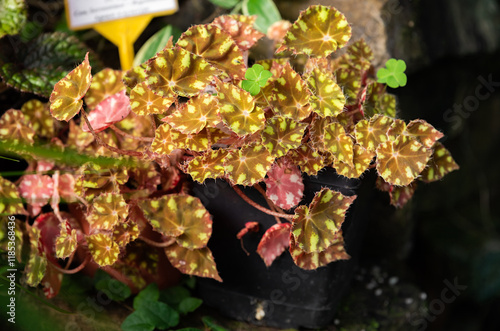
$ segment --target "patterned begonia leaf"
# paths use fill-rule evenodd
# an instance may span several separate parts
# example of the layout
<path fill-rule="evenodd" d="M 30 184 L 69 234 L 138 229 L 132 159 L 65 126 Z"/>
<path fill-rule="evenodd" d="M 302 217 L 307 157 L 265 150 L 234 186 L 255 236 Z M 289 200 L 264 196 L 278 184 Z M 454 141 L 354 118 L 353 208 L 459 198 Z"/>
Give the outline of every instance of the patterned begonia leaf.
<path fill-rule="evenodd" d="M 50 97 L 50 111 L 53 117 L 61 121 L 68 121 L 78 113 L 82 107 L 83 103 L 83 98 L 90 86 L 92 78 L 90 66 L 87 53 L 83 62 L 55 85 Z"/>
<path fill-rule="evenodd" d="M 359 178 L 368 168 L 371 162 L 375 156 L 375 152 L 367 150 L 359 145 L 355 143 L 353 151 L 353 166 L 349 166 L 347 163 L 340 161 L 335 163 L 335 168 L 337 173 L 348 178 Z"/>
<path fill-rule="evenodd" d="M 346 50 L 346 54 L 342 56 L 339 60 L 339 67 L 348 69 L 353 68 L 360 71 L 365 71 L 369 69 L 372 61 L 374 57 L 373 52 L 364 39 L 361 39 L 348 46 Z"/>
<path fill-rule="evenodd" d="M 402 134 L 407 136 L 410 134 L 406 131 L 407 127 L 406 124 L 403 120 L 399 119 L 393 119 L 393 122 L 387 133 L 387 136 L 390 141 L 393 141 L 397 139 Z"/>
<path fill-rule="evenodd" d="M 302 199 L 304 187 L 300 170 L 294 165 L 290 165 L 274 163 L 271 169 L 267 174 L 267 178 L 265 179 L 266 187 L 266 194 L 269 199 L 280 208 L 286 209 L 290 209 L 296 206 Z"/>
<path fill-rule="evenodd" d="M 417 182 L 413 181 L 410 185 L 406 186 L 394 186 L 384 181 L 381 177 L 377 177 L 376 183 L 376 187 L 380 190 L 389 193 L 390 200 L 390 204 L 398 208 L 402 208 L 412 197 L 417 187 Z"/>
<path fill-rule="evenodd" d="M 299 148 L 307 124 L 303 123 L 299 123 L 291 119 L 278 116 L 266 120 L 266 125 L 261 134 L 263 144 L 268 150 L 272 156 L 277 157 L 283 156 L 291 149 Z"/>
<path fill-rule="evenodd" d="M 4 215 L 0 211 L 0 249 L 4 252 L 9 252 L 9 247 L 14 247 L 15 252 L 15 256 L 18 262 L 22 262 L 23 260 L 22 249 L 25 242 L 24 237 L 25 232 L 26 234 L 26 227 L 24 222 L 20 220 L 14 220 L 14 227 L 12 228 L 12 222 L 9 218 L 9 216 L 13 216 L 12 214 Z M 9 233 L 9 231 L 14 231 L 14 237 L 12 237 L 12 233 Z M 11 243 L 13 238 L 15 243 Z"/>
<path fill-rule="evenodd" d="M 59 195 L 64 201 L 68 203 L 75 202 L 77 199 L 74 191 L 75 189 L 75 182 L 76 184 L 75 178 L 72 174 L 66 173 L 65 173 L 58 176 L 57 190 Z"/>
<path fill-rule="evenodd" d="M 377 170 L 380 176 L 387 182 L 392 185 L 401 186 L 406 186 L 416 179 L 424 169 L 433 151 L 427 149 L 415 139 L 403 135 L 398 137 L 395 141 L 388 141 L 379 145 L 376 151 L 377 155 Z"/>
<path fill-rule="evenodd" d="M 325 149 L 325 135 L 324 137 L 325 131 L 325 127 L 332 123 L 332 118 L 328 117 L 323 118 L 319 116 L 314 116 L 313 120 L 309 126 L 309 132 L 310 140 L 312 144 L 317 150 L 322 151 Z"/>
<path fill-rule="evenodd" d="M 351 137 L 347 135 L 342 125 L 334 122 L 325 127 L 324 140 L 325 145 L 325 149 L 333 155 L 337 161 L 345 162 L 348 166 L 353 166 L 353 159 L 354 155 L 353 150 L 353 141 Z"/>
<path fill-rule="evenodd" d="M 118 244 L 114 242 L 111 236 L 103 233 L 97 233 L 86 237 L 88 248 L 95 262 L 100 266 L 106 266 L 114 264 L 118 259 L 120 251 Z"/>
<path fill-rule="evenodd" d="M 346 99 L 346 105 L 356 105 L 358 102 L 358 96 L 361 91 L 361 79 L 362 77 L 361 72 L 354 69 L 348 69 L 340 68 L 335 71 L 335 74 L 337 83 L 341 88 Z"/>
<path fill-rule="evenodd" d="M 425 169 L 422 173 L 421 180 L 425 182 L 431 182 L 439 180 L 443 178 L 447 174 L 460 168 L 453 158 L 450 153 L 440 142 L 436 142 L 433 147 L 433 153 Z"/>
<path fill-rule="evenodd" d="M 124 119 L 130 112 L 130 101 L 124 90 L 110 96 L 98 104 L 88 115 L 88 119 L 95 132 L 101 132 L 111 125 Z M 90 130 L 85 122 L 82 127 L 84 132 L 89 132 Z"/>
<path fill-rule="evenodd" d="M 272 263 L 273 263 L 275 259 L 281 255 L 289 246 L 291 233 L 290 234 L 291 224 L 289 223 L 280 223 L 272 226 L 268 229 L 266 231 L 262 237 L 257 248 L 257 252 L 261 257 L 268 268 Z"/>
<path fill-rule="evenodd" d="M 356 140 L 360 145 L 368 150 L 372 151 L 376 150 L 379 145 L 389 140 L 387 134 L 394 120 L 386 116 L 376 115 L 369 120 L 365 119 L 360 121 L 356 124 L 354 133 Z"/>
<path fill-rule="evenodd" d="M 126 85 L 127 89 L 127 93 L 130 93 L 131 88 L 132 89 L 138 84 L 142 82 L 146 81 L 147 77 L 146 72 L 145 73 L 147 67 L 146 63 L 143 63 L 142 65 L 136 66 L 125 72 L 125 73 L 122 78 L 124 84 Z"/>
<path fill-rule="evenodd" d="M 127 265 L 132 267 L 137 270 L 144 275 L 153 275 L 158 272 L 159 263 L 160 259 L 160 254 L 163 254 L 162 250 L 151 246 L 141 241 L 135 241 L 129 244 L 126 249 L 125 256 L 119 260 Z"/>
<path fill-rule="evenodd" d="M 33 129 L 39 136 L 46 137 L 52 137 L 54 134 L 54 119 L 50 115 L 48 104 L 42 102 L 36 99 L 33 99 L 23 104 L 21 110 L 29 119 L 30 124 Z"/>
<path fill-rule="evenodd" d="M 351 28 L 343 14 L 334 8 L 320 5 L 312 5 L 300 14 L 299 18 L 294 22 L 276 53 L 279 53 L 285 50 L 291 50 L 294 54 L 301 53 L 315 57 L 326 57 L 340 48 L 344 47 L 351 37 Z"/>
<path fill-rule="evenodd" d="M 42 280 L 45 274 L 46 269 L 47 265 L 47 259 L 43 251 L 40 246 L 41 236 L 41 230 L 35 227 L 31 227 L 29 231 L 30 244 L 30 248 L 29 259 L 27 263 L 24 271 L 26 279 L 26 283 L 30 286 L 36 287 Z"/>
<path fill-rule="evenodd" d="M 151 146 L 153 151 L 160 154 L 169 154 L 176 149 L 187 149 L 195 151 L 200 151 L 207 150 L 209 147 L 208 131 L 210 133 L 211 143 L 213 144 L 219 139 L 224 136 L 219 130 L 211 128 L 205 128 L 197 134 L 185 134 L 173 129 L 168 123 L 163 124 L 156 130 L 155 137 Z"/>
<path fill-rule="evenodd" d="M 26 199 L 27 202 L 30 208 L 30 214 L 34 215 L 38 215 L 40 212 L 42 207 L 48 203 L 53 193 L 54 188 L 54 184 L 52 178 L 46 175 L 41 175 L 34 174 L 30 175 L 25 175 L 21 177 L 21 181 L 19 185 L 19 192 L 22 198 Z"/>
<path fill-rule="evenodd" d="M 219 110 L 223 122 L 227 125 L 237 134 L 241 136 L 254 133 L 260 130 L 264 127 L 265 116 L 263 111 L 260 107 L 255 107 L 255 103 L 253 98 L 250 93 L 232 84 L 218 81 L 216 87 L 217 89 L 220 108 Z"/>
<path fill-rule="evenodd" d="M 20 142 L 31 144 L 34 142 L 34 138 L 35 132 L 29 122 L 27 117 L 19 110 L 10 109 L 4 113 L 0 119 L 0 140 L 6 140 L 13 144 L 17 144 Z"/>
<path fill-rule="evenodd" d="M 95 140 L 94 136 L 89 132 L 83 131 L 82 126 L 84 125 L 77 125 L 72 119 L 69 123 L 69 128 L 68 139 L 66 145 L 74 148 L 80 151 L 84 150 L 88 146 Z"/>
<path fill-rule="evenodd" d="M 113 232 L 113 239 L 120 247 L 124 247 L 126 245 L 130 242 L 133 241 L 139 237 L 140 233 L 139 227 L 136 223 L 129 221 L 125 222 L 121 222 L 114 227 Z"/>
<path fill-rule="evenodd" d="M 289 63 L 287 63 L 280 74 L 274 82 L 274 86 L 272 99 L 277 105 L 277 110 L 280 115 L 291 118 L 297 121 L 300 121 L 306 118 L 310 115 L 311 111 L 310 99 L 311 93 L 307 86 L 307 84 L 298 73 L 293 70 Z"/>
<path fill-rule="evenodd" d="M 249 186 L 259 182 L 265 177 L 275 159 L 262 144 L 255 144 L 246 146 L 239 150 L 231 150 L 224 161 L 224 168 L 228 179 L 231 183 L 241 185 Z"/>
<path fill-rule="evenodd" d="M 414 137 L 427 148 L 431 148 L 435 142 L 445 135 L 437 130 L 430 124 L 423 120 L 413 120 L 406 126 L 406 131 L 413 137 Z"/>
<path fill-rule="evenodd" d="M 220 28 L 229 34 L 236 44 L 242 51 L 246 51 L 250 49 L 256 42 L 265 35 L 252 27 L 256 19 L 256 16 L 230 15 L 223 15 L 215 18 L 212 24 Z"/>
<path fill-rule="evenodd" d="M 345 196 L 340 193 L 324 187 L 322 190 L 315 194 L 314 198 L 309 206 L 300 206 L 296 208 L 292 226 L 292 233 L 297 244 L 301 249 L 308 253 L 323 251 L 332 245 L 338 240 L 337 236 L 345 217 L 345 213 L 356 197 L 357 196 Z"/>
<path fill-rule="evenodd" d="M 208 278 L 212 278 L 220 282 L 223 282 L 218 273 L 212 253 L 208 247 L 203 247 L 205 248 L 191 250 L 175 244 L 165 248 L 165 253 L 171 264 L 180 271 L 185 274 Z"/>
<path fill-rule="evenodd" d="M 185 97 L 191 97 L 197 95 L 206 88 L 207 84 L 211 82 L 215 75 L 219 74 L 219 70 L 214 67 L 201 57 L 178 47 L 165 49 L 157 54 L 154 58 L 147 62 L 146 72 L 148 85 L 153 92 L 163 97 L 171 98 L 177 95 Z"/>
<path fill-rule="evenodd" d="M 296 243 L 294 236 L 290 234 L 290 244 L 289 251 L 296 265 L 305 270 L 314 270 L 335 261 L 351 259 L 350 257 L 346 252 L 344 246 L 344 241 L 341 230 L 333 237 L 332 244 L 323 251 L 319 252 L 314 252 L 308 253 L 300 248 Z"/>
<path fill-rule="evenodd" d="M 131 109 L 135 114 L 143 116 L 153 114 L 160 114 L 165 113 L 173 102 L 175 101 L 176 97 L 162 97 L 154 93 L 148 86 L 146 82 L 141 82 L 136 85 L 130 92 L 130 101 Z"/>
<path fill-rule="evenodd" d="M 145 216 L 151 224 L 155 230 L 169 237 L 175 237 L 178 245 L 190 249 L 196 249 L 205 247 L 212 233 L 212 221 L 210 215 L 199 199 L 188 195 L 167 195 L 158 199 L 141 201 L 139 205 L 143 211 Z"/>
<path fill-rule="evenodd" d="M 62 283 L 63 278 L 63 274 L 58 270 L 51 264 L 47 264 L 46 272 L 42 281 L 43 287 L 43 292 L 46 298 L 49 299 L 56 297 L 60 290 Z"/>
<path fill-rule="evenodd" d="M 245 225 L 245 227 L 243 228 L 237 233 L 236 238 L 241 240 L 244 236 L 250 232 L 258 232 L 260 228 L 260 226 L 258 222 L 246 222 Z"/>
<path fill-rule="evenodd" d="M 215 25 L 211 24 L 197 25 L 190 28 L 180 37 L 176 45 L 181 47 L 186 50 L 202 57 L 214 66 L 230 76 L 233 79 L 243 79 L 246 67 L 242 52 L 228 33 Z"/>
<path fill-rule="evenodd" d="M 317 175 L 318 171 L 323 168 L 324 158 L 323 156 L 319 154 L 315 147 L 314 147 L 309 143 L 298 148 L 290 151 L 288 155 L 292 160 L 295 164 L 299 166 L 301 171 L 311 176 Z"/>
<path fill-rule="evenodd" d="M 93 200 L 92 208 L 93 208 L 91 213 L 87 220 L 93 229 L 106 230 L 112 230 L 119 222 L 123 222 L 128 216 L 128 205 L 121 194 L 110 193 L 106 193 L 99 196 Z"/>
<path fill-rule="evenodd" d="M 155 166 L 156 162 L 137 162 L 133 168 L 131 167 L 128 171 L 130 175 L 131 180 L 131 184 L 141 189 L 145 188 L 152 191 L 156 190 L 157 186 L 161 184 L 161 175 L 157 170 Z"/>
<path fill-rule="evenodd" d="M 63 219 L 66 219 L 71 222 L 72 216 L 62 211 L 58 217 L 54 212 L 47 213 L 41 214 L 34 220 L 33 227 L 39 229 L 40 233 L 38 245 L 39 255 L 45 254 L 45 256 L 53 262 L 56 262 L 55 251 L 55 239 L 59 236 L 60 232 L 60 224 L 61 222 L 59 216 Z"/>
<path fill-rule="evenodd" d="M 218 178 L 224 176 L 223 160 L 227 156 L 228 152 L 222 148 L 217 150 L 211 150 L 207 152 L 200 156 L 195 157 L 194 159 L 189 162 L 187 169 L 187 173 L 190 174 L 193 179 L 201 183 L 202 183 L 208 178 Z"/>
<path fill-rule="evenodd" d="M 61 225 L 61 230 L 59 235 L 55 241 L 55 257 L 63 259 L 69 257 L 76 250 L 77 246 L 77 233 L 76 229 L 72 229 L 70 224 L 66 219 Z"/>
<path fill-rule="evenodd" d="M 200 132 L 205 126 L 215 127 L 220 122 L 220 118 L 217 115 L 219 107 L 217 97 L 206 93 L 204 93 L 190 99 L 184 105 L 184 106 L 165 118 L 163 120 L 170 124 L 173 128 L 185 134 L 195 134 Z"/>
<path fill-rule="evenodd" d="M 100 103 L 109 97 L 118 93 L 126 88 L 122 80 L 123 76 L 123 72 L 118 70 L 114 70 L 109 68 L 105 68 L 95 75 L 93 76 L 92 81 L 90 87 L 85 96 L 85 102 L 87 106 L 91 109 L 96 107 Z"/>
<path fill-rule="evenodd" d="M 396 115 L 396 101 L 395 96 L 390 94 L 386 93 L 386 85 L 381 83 L 373 82 L 368 85 L 367 87 L 365 100 L 363 104 L 363 108 L 364 112 L 367 117 L 371 117 L 377 114 L 388 115 L 386 116 L 395 117 Z"/>
<path fill-rule="evenodd" d="M 329 116 L 336 116 L 342 111 L 346 101 L 341 89 L 336 83 L 332 74 L 328 72 L 321 71 L 321 70 L 317 68 L 308 74 L 306 80 L 313 94 L 310 100 L 312 110 L 322 117 Z"/>

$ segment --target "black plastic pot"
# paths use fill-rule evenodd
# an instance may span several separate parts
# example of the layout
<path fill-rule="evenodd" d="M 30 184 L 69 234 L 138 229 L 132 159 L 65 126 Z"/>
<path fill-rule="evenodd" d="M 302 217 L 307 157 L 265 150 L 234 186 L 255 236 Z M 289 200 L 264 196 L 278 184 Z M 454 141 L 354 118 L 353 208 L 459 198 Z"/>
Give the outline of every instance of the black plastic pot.
<path fill-rule="evenodd" d="M 196 185 L 193 190 L 213 216 L 213 233 L 208 245 L 212 251 L 223 283 L 203 278 L 198 279 L 198 294 L 206 304 L 215 308 L 229 317 L 259 325 L 286 328 L 308 327 L 313 328 L 323 327 L 332 321 L 341 298 L 348 287 L 356 265 L 369 212 L 367 205 L 373 183 L 366 185 L 370 187 L 367 192 L 363 192 L 364 180 L 351 180 L 338 176 L 333 169 L 324 169 L 315 177 L 304 176 L 305 192 L 303 203 L 309 203 L 317 191 L 325 186 L 349 196 L 357 194 L 357 198 L 347 213 L 346 219 L 342 227 L 347 253 L 352 256 L 350 260 L 333 262 L 326 266 L 310 271 L 301 269 L 295 265 L 287 250 L 267 268 L 256 251 L 259 241 L 266 229 L 276 223 L 275 218 L 256 209 L 241 199 L 227 183 L 221 180 L 209 181 L 202 185 Z M 260 231 L 256 233 L 249 233 L 243 239 L 245 247 L 250 253 L 248 257 L 235 235 L 250 221 L 260 222 Z M 267 207 L 265 200 L 255 188 L 242 188 L 245 194 L 254 201 Z"/>

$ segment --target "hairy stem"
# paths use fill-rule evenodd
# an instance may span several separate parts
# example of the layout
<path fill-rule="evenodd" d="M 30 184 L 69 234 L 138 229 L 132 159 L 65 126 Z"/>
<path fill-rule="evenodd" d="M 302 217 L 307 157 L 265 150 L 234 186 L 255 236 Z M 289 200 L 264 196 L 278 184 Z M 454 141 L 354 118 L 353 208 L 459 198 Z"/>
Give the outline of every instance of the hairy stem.
<path fill-rule="evenodd" d="M 276 212 L 259 205 L 246 196 L 236 185 L 232 186 L 232 187 L 239 196 L 246 202 L 255 208 L 263 212 L 272 216 L 276 216 L 282 218 L 290 220 L 294 217 L 294 215 Z"/>
<path fill-rule="evenodd" d="M 175 238 L 171 238 L 170 240 L 163 242 L 157 242 L 149 239 L 142 236 L 139 236 L 139 239 L 143 241 L 149 245 L 156 247 L 163 248 L 167 247 L 175 243 Z"/>

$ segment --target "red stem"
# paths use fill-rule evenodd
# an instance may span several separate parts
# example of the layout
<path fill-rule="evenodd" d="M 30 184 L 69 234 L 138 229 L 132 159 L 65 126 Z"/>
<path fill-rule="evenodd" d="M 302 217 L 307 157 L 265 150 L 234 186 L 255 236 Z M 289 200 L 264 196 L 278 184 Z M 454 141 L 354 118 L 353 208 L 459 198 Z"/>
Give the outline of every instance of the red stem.
<path fill-rule="evenodd" d="M 80 271 L 87 265 L 90 260 L 90 255 L 87 255 L 84 261 L 77 267 L 73 269 L 68 270 L 64 269 L 50 261 L 51 260 L 48 260 L 55 269 L 60 272 L 66 274 L 74 274 Z"/>
<path fill-rule="evenodd" d="M 275 212 L 283 212 L 279 207 L 275 206 L 275 204 L 268 198 L 266 193 L 262 187 L 257 183 L 252 186 L 259 191 L 266 201 L 271 210 Z M 277 223 L 281 223 L 281 222 L 279 218 L 280 217 L 274 216 Z"/>
<path fill-rule="evenodd" d="M 263 212 L 272 216 L 276 216 L 282 218 L 290 220 L 294 217 L 294 215 L 276 212 L 259 205 L 246 196 L 235 184 L 234 186 L 232 186 L 236 193 L 246 202 L 255 208 Z"/>
<path fill-rule="evenodd" d="M 174 243 L 175 243 L 175 238 L 171 238 L 170 240 L 163 242 L 157 242 L 149 239 L 142 236 L 140 236 L 139 239 L 150 245 L 155 247 L 164 248 L 170 246 Z"/>

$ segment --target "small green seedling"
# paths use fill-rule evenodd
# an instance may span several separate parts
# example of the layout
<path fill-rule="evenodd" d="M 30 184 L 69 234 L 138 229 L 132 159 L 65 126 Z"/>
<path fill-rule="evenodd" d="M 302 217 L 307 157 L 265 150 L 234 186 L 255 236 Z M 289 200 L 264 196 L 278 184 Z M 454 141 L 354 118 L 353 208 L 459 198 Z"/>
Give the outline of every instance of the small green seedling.
<path fill-rule="evenodd" d="M 245 72 L 245 80 L 243 80 L 242 85 L 243 89 L 250 93 L 253 96 L 257 95 L 260 91 L 261 88 L 265 86 L 268 80 L 273 74 L 269 71 L 264 69 L 263 65 L 255 64 Z"/>
<path fill-rule="evenodd" d="M 405 61 L 401 60 L 397 60 L 391 57 L 386 63 L 386 68 L 382 68 L 378 70 L 377 74 L 378 82 L 381 83 L 386 83 L 389 87 L 394 88 L 402 87 L 406 85 L 407 81 L 407 77 L 404 72 L 406 69 L 406 65 Z"/>

